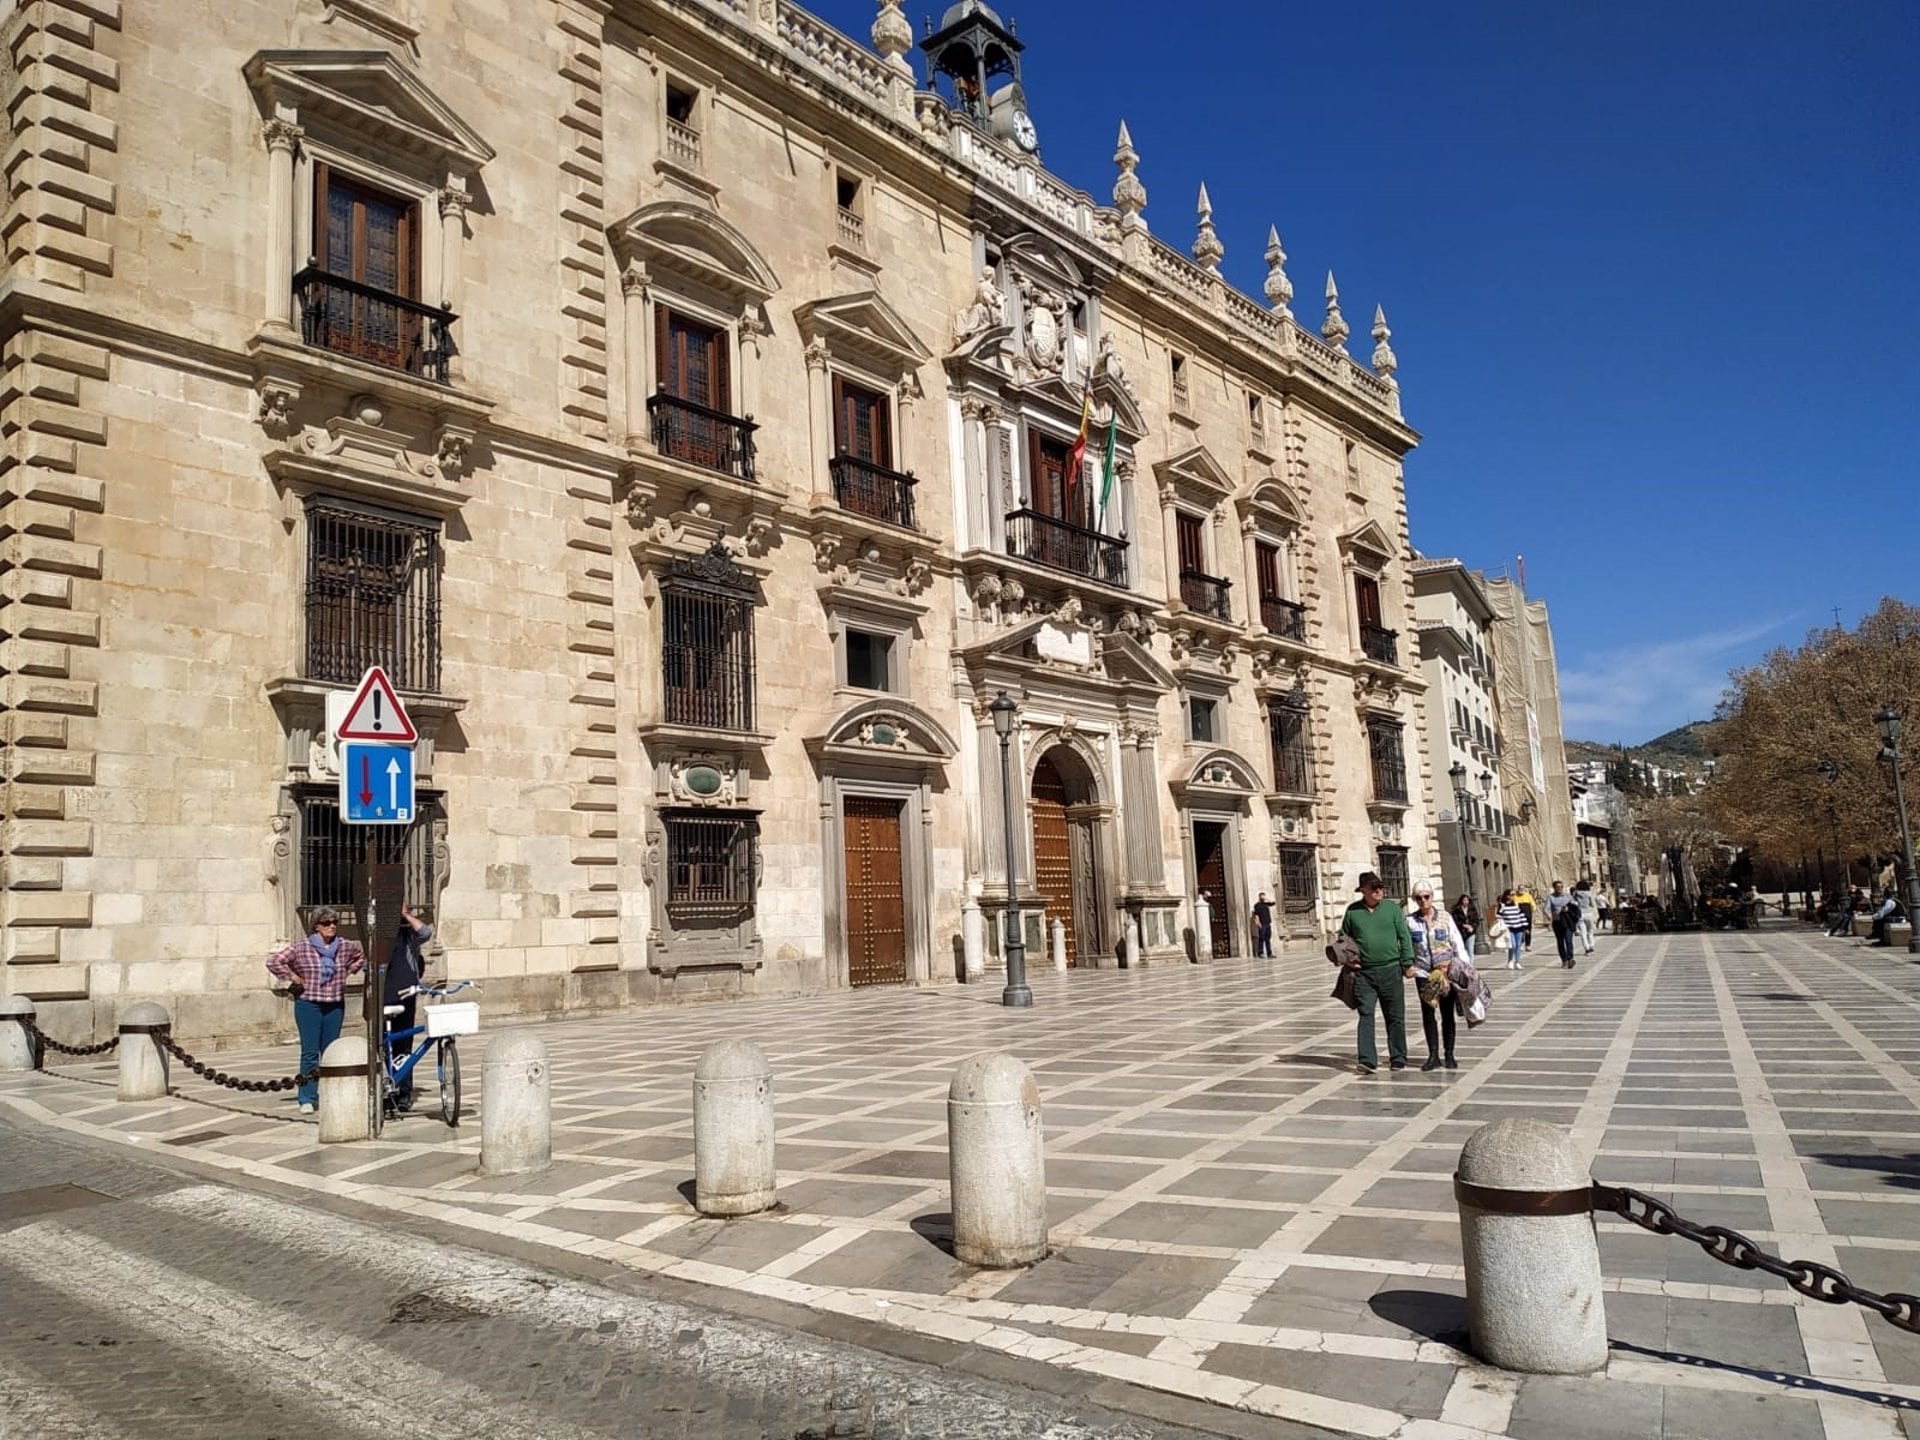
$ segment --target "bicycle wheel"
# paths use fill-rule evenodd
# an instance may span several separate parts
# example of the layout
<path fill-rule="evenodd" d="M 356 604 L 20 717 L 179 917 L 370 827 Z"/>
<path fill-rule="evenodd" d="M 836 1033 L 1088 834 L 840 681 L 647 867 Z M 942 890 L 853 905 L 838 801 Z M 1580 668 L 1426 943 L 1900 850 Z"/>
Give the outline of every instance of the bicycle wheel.
<path fill-rule="evenodd" d="M 461 1096 L 460 1068 L 455 1040 L 451 1037 L 440 1040 L 436 1055 L 441 1117 L 449 1127 L 458 1127 Z"/>

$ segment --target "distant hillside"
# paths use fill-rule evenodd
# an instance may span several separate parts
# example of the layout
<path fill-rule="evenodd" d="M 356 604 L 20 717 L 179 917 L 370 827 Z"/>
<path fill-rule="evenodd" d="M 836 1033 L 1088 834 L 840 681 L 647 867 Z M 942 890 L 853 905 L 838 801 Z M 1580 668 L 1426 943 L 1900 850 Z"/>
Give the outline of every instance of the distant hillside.
<path fill-rule="evenodd" d="M 1713 755 L 1706 738 L 1711 722 L 1697 721 L 1678 727 L 1639 745 L 1627 747 L 1625 753 L 1632 759 L 1670 769 L 1692 769 Z M 1599 743 L 1568 739 L 1565 747 L 1570 761 L 1607 761 L 1617 758 L 1615 747 Z"/>

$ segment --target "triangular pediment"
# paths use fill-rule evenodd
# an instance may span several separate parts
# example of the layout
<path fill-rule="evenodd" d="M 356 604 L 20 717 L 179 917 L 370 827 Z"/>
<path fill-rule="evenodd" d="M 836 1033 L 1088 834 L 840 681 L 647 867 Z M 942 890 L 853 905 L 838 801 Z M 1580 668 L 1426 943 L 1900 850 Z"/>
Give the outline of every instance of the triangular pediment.
<path fill-rule="evenodd" d="M 1115 680 L 1147 686 L 1155 690 L 1166 691 L 1176 688 L 1177 682 L 1172 673 L 1156 659 L 1145 645 L 1122 633 L 1116 632 L 1104 637 L 1103 656 L 1108 674 Z"/>
<path fill-rule="evenodd" d="M 1340 542 L 1342 549 L 1351 552 L 1363 552 L 1377 558 L 1382 563 L 1390 562 L 1396 554 L 1397 547 L 1377 521 L 1368 520 L 1356 529 L 1342 536 Z"/>
<path fill-rule="evenodd" d="M 805 303 L 795 310 L 795 319 L 803 339 L 810 343 L 818 340 L 836 352 L 844 352 L 874 364 L 888 374 L 901 374 L 916 369 L 932 356 L 932 352 L 898 311 L 875 291 L 861 291 Z"/>
<path fill-rule="evenodd" d="M 1235 489 L 1234 479 L 1224 466 L 1203 446 L 1194 446 L 1154 465 L 1154 469 L 1159 482 L 1198 488 L 1223 497 Z"/>
<path fill-rule="evenodd" d="M 458 178 L 473 174 L 494 157 L 495 151 L 410 67 L 387 51 L 304 50 L 257 52 L 244 66 L 245 77 L 269 115 L 296 121 L 312 133 L 336 132 L 358 136 L 386 155 L 405 154 Z"/>
<path fill-rule="evenodd" d="M 646 205 L 609 227 L 608 234 L 623 269 L 636 266 L 650 274 L 656 272 L 674 275 L 727 297 L 763 302 L 779 289 L 779 278 L 749 239 L 737 227 L 705 206 L 687 201 L 668 201 Z"/>

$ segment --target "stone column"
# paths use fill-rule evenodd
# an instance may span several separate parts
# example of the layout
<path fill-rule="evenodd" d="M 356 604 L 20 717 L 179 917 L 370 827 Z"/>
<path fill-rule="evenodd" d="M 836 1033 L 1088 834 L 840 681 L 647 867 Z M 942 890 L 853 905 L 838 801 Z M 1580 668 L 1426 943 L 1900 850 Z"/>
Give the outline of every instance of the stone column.
<path fill-rule="evenodd" d="M 265 240 L 266 257 L 264 319 L 268 329 L 290 333 L 293 329 L 294 223 L 294 153 L 304 133 L 302 127 L 288 118 L 277 116 L 264 123 L 262 133 L 269 153 L 268 211 Z"/>
<path fill-rule="evenodd" d="M 1157 729 L 1149 725 L 1130 726 L 1122 732 L 1125 843 L 1129 890 L 1163 888 L 1165 880 L 1160 827 L 1160 781 L 1155 750 Z"/>
<path fill-rule="evenodd" d="M 1260 605 L 1260 584 L 1257 552 L 1258 536 L 1258 523 L 1251 515 L 1241 520 L 1242 559 L 1245 594 L 1245 616 L 1247 625 L 1257 633 L 1267 633 Z"/>
<path fill-rule="evenodd" d="M 759 411 L 761 341 L 767 332 L 762 322 L 757 304 L 749 302 L 743 310 L 737 329 L 739 345 L 739 360 L 737 375 L 739 414 L 744 418 L 753 418 Z"/>
<path fill-rule="evenodd" d="M 1156 487 L 1162 515 L 1163 562 L 1164 570 L 1163 594 L 1170 600 L 1177 600 L 1179 595 L 1179 570 L 1177 546 L 1177 526 L 1175 516 L 1175 490 L 1172 484 L 1163 482 Z M 1136 583 L 1140 583 L 1145 577 L 1135 576 Z"/>
<path fill-rule="evenodd" d="M 626 411 L 626 443 L 630 450 L 643 448 L 649 441 L 649 427 L 646 403 L 650 393 L 650 371 L 649 274 L 638 262 L 629 264 L 622 269 L 624 392 Z"/>
<path fill-rule="evenodd" d="M 833 456 L 834 434 L 834 419 L 832 407 L 832 389 L 827 346 L 817 338 L 805 347 L 804 356 L 807 372 L 810 436 L 810 491 L 816 502 L 832 495 L 830 465 Z"/>
<path fill-rule="evenodd" d="M 462 177 L 450 177 L 439 196 L 441 227 L 439 291 L 438 301 L 448 306 L 456 317 L 462 314 L 464 299 L 463 267 L 466 232 L 465 215 L 471 200 Z M 460 347 L 456 342 L 449 364 L 449 377 L 456 380 L 464 375 L 464 367 Z"/>

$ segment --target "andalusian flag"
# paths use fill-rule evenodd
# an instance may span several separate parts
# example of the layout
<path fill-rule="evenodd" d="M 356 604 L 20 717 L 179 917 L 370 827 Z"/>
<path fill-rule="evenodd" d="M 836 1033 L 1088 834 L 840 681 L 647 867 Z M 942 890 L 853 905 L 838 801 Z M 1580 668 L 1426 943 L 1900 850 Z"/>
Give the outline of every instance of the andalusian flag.
<path fill-rule="evenodd" d="M 1080 484 L 1089 435 L 1091 416 L 1091 395 L 1089 386 L 1083 393 L 1083 407 L 1077 436 L 1072 448 L 1065 478 L 1067 493 L 1069 498 L 1068 509 L 1070 513 L 1075 509 L 1071 498 L 1075 493 L 1075 487 Z"/>
<path fill-rule="evenodd" d="M 1103 462 L 1103 478 L 1099 501 L 1099 508 L 1103 524 L 1114 486 L 1116 467 L 1117 425 L 1117 412 L 1110 411 Z"/>

